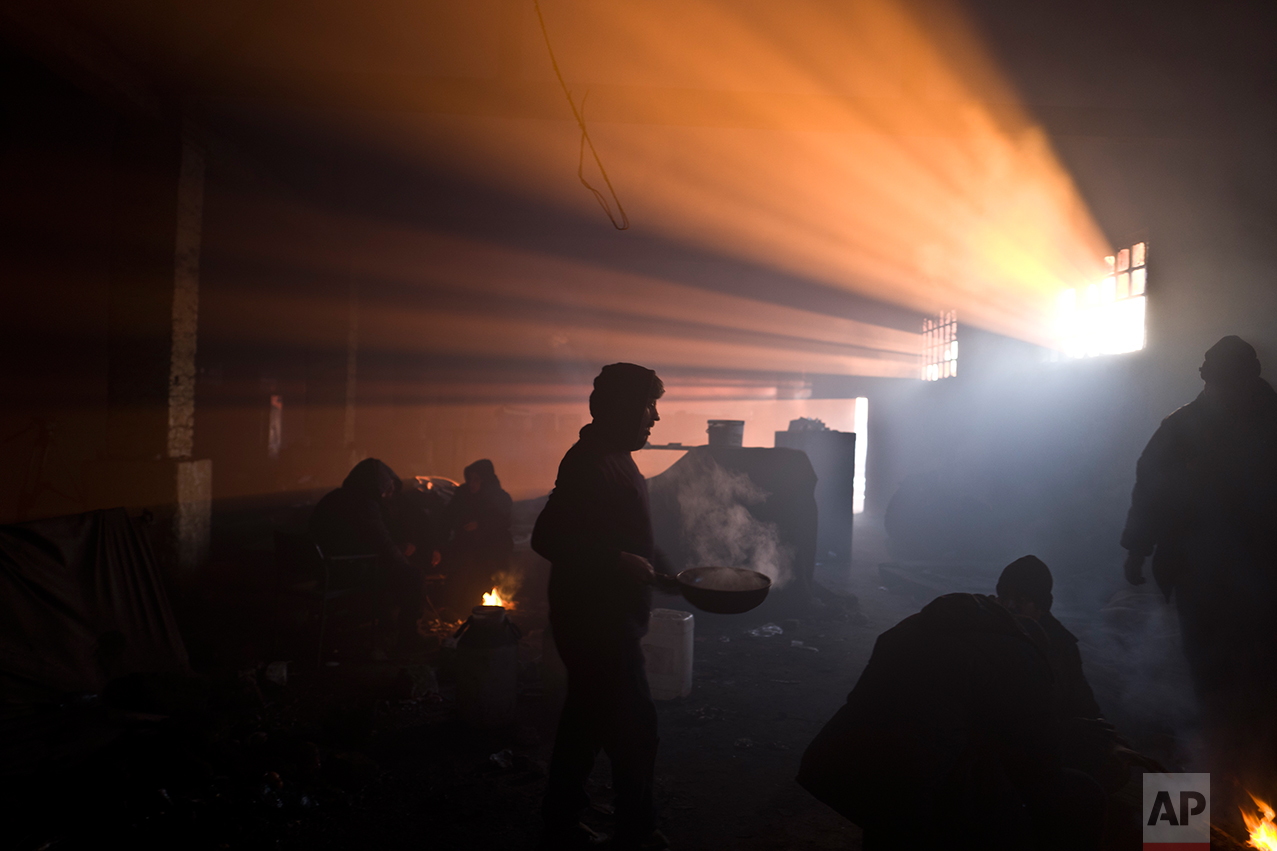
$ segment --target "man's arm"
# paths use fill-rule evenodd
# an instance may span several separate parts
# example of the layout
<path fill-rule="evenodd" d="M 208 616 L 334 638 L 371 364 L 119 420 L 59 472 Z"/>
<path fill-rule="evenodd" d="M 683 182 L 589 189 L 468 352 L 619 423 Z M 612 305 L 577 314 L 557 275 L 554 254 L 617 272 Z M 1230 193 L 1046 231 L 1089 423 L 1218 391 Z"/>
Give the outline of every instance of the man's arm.
<path fill-rule="evenodd" d="M 673 566 L 663 552 L 659 549 L 654 549 L 652 565 L 654 571 L 653 582 L 657 589 L 665 593 L 674 594 L 680 594 L 680 586 Z"/>
<path fill-rule="evenodd" d="M 612 524 L 606 514 L 606 493 L 609 486 L 601 470 L 590 464 L 561 465 L 556 485 L 535 524 L 531 542 L 533 550 L 556 566 L 570 570 L 588 569 L 593 573 L 614 571 L 617 576 L 625 576 L 644 584 L 652 583 L 654 574 L 651 564 L 644 557 L 624 552 L 616 545 L 610 532 Z"/>
<path fill-rule="evenodd" d="M 560 469 L 556 484 L 535 523 L 531 541 L 532 549 L 555 565 L 574 566 L 586 564 L 613 564 L 619 558 L 620 548 L 608 542 L 606 518 L 600 504 L 605 496 L 606 483 L 600 470 L 589 465 L 571 464 L 566 458 Z"/>
<path fill-rule="evenodd" d="M 365 501 L 360 505 L 356 522 L 361 539 L 378 555 L 387 560 L 403 567 L 413 567 L 404 552 L 394 540 L 381 509 L 375 502 Z"/>
<path fill-rule="evenodd" d="M 1143 576 L 1142 568 L 1147 556 L 1137 554 L 1133 552 L 1129 552 L 1123 564 L 1123 569 L 1124 575 L 1129 584 L 1138 586 L 1147 582 Z"/>
<path fill-rule="evenodd" d="M 1174 423 L 1168 416 L 1153 435 L 1137 462 L 1136 478 L 1126 524 L 1121 537 L 1121 546 L 1129 552 L 1123 566 L 1126 580 L 1133 585 L 1143 584 L 1142 566 L 1162 538 L 1167 520 L 1167 498 L 1174 486 L 1178 468 L 1182 465 Z"/>

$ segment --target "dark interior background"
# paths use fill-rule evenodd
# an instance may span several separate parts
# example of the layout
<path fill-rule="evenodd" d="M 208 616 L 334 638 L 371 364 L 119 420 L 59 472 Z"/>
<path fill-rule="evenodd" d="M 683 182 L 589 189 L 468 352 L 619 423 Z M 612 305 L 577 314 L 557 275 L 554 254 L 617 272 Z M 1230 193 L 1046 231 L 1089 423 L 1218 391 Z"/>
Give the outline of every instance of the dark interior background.
<path fill-rule="evenodd" d="M 244 3 L 210 13 L 178 4 L 68 2 L 9 5 L 0 18 L 0 386 L 0 522 L 71 513 L 118 501 L 95 477 L 94 461 L 111 455 L 112 370 L 147 369 L 145 333 L 118 343 L 121 316 L 159 316 L 142 289 L 132 302 L 120 282 L 160 274 L 166 258 L 164 192 L 186 123 L 197 121 L 208 149 L 202 236 L 194 457 L 212 459 L 214 506 L 333 485 L 360 455 L 380 456 L 403 473 L 459 475 L 465 462 L 503 450 L 521 479 L 550 487 L 553 465 L 584 419 L 583 389 L 597 365 L 588 358 L 508 356 L 496 345 L 464 352 L 407 351 L 403 335 L 431 336 L 429 323 L 407 330 L 388 321 L 403 311 L 461 310 L 493 319 L 547 310 L 544 303 L 400 286 L 365 273 L 383 230 L 414 228 L 519 249 L 899 329 L 916 330 L 922 314 L 653 233 L 616 232 L 605 221 L 520 190 L 479 182 L 427 157 L 405 157 L 362 132 L 371 114 L 330 101 L 254 91 L 235 63 L 237 53 L 277 36 L 306 16 L 288 5 L 257 15 Z M 1115 572 L 1118 536 L 1139 450 L 1161 417 L 1196 395 L 1201 353 L 1223 334 L 1238 334 L 1255 344 L 1265 364 L 1277 357 L 1276 204 L 1273 16 L 1264 3 L 1118 2 L 1022 3 L 970 0 L 961 4 L 1026 109 L 1041 125 L 1103 231 L 1115 245 L 1142 234 L 1150 243 L 1148 346 L 1143 352 L 1074 362 L 1054 360 L 1043 349 L 963 324 L 961 375 L 941 382 L 761 370 L 688 368 L 673 378 L 764 386 L 806 381 L 814 398 L 870 398 L 868 507 L 879 514 L 909 477 L 931 477 L 985 534 L 979 554 L 993 558 L 1037 550 L 1052 564 L 1081 575 Z M 507 16 L 528 11 L 496 0 L 464 11 L 440 6 L 481 50 L 452 49 L 437 35 L 428 47 L 438 75 L 496 80 L 509 73 Z M 367 311 L 361 317 L 354 440 L 346 435 L 347 341 L 352 280 Z M 567 305 L 562 320 L 629 332 L 631 319 Z M 285 399 L 282 450 L 267 455 L 270 396 Z M 397 5 L 360 4 L 359 19 L 393 32 Z M 529 403 L 565 406 L 539 417 L 519 413 Z M 517 394 L 516 386 L 570 388 Z M 316 19 L 341 19 L 336 5 Z M 918 3 L 924 18 L 941 6 Z M 945 553 L 974 545 L 962 538 Z"/>

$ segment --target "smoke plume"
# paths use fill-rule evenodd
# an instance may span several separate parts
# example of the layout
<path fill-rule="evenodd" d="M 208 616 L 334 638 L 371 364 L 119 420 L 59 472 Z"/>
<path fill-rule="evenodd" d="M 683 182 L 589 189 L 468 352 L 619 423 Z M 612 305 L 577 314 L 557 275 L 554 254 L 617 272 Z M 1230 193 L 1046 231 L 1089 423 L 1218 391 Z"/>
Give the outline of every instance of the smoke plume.
<path fill-rule="evenodd" d="M 1197 732 L 1198 708 L 1182 647 L 1176 611 L 1153 586 L 1122 589 L 1114 594 L 1089 627 L 1079 630 L 1080 647 L 1088 675 L 1104 713 L 1139 749 L 1174 766 L 1201 764 Z"/>
<path fill-rule="evenodd" d="M 775 588 L 781 588 L 791 579 L 793 555 L 790 547 L 780 544 L 777 524 L 761 521 L 750 513 L 749 506 L 761 504 L 769 496 L 745 474 L 726 471 L 710 457 L 704 456 L 680 471 L 676 493 L 682 521 L 682 533 L 689 566 L 717 566 L 738 567 L 756 571 L 770 577 Z"/>

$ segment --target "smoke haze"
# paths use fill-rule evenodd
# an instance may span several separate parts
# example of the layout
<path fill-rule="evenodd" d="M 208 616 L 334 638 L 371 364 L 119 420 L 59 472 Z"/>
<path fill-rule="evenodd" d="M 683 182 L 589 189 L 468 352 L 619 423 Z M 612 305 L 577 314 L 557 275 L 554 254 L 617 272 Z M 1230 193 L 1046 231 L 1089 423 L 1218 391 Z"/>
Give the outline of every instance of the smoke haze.
<path fill-rule="evenodd" d="M 1131 738 L 1138 748 L 1165 761 L 1181 765 L 1199 764 L 1198 710 L 1185 657 L 1182 652 L 1179 625 L 1175 607 L 1151 584 L 1137 588 L 1120 588 L 1085 627 L 1077 629 L 1084 665 L 1102 709 L 1122 734 Z"/>
<path fill-rule="evenodd" d="M 775 588 L 783 588 L 792 577 L 793 552 L 780 543 L 777 525 L 759 520 L 750 513 L 749 506 L 761 504 L 769 496 L 745 474 L 726 471 L 710 457 L 706 455 L 687 459 L 693 463 L 680 467 L 674 484 L 682 521 L 682 530 L 689 566 L 721 566 L 747 568 L 769 576 Z"/>

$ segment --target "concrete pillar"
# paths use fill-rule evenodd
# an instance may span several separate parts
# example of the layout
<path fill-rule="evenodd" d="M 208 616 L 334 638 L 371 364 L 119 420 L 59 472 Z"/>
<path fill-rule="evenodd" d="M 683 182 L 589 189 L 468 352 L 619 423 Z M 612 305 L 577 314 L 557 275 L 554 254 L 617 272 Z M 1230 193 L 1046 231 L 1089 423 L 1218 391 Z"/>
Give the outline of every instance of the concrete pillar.
<path fill-rule="evenodd" d="M 173 288 L 171 318 L 171 341 L 169 363 L 167 457 L 177 459 L 191 458 L 194 449 L 196 352 L 198 335 L 199 271 L 205 172 L 205 151 L 188 133 L 183 133 L 178 176 Z"/>
<path fill-rule="evenodd" d="M 206 151 L 194 127 L 149 124 L 124 129 L 117 140 L 115 214 L 110 322 L 108 447 L 105 456 L 87 466 L 85 478 L 92 503 L 101 507 L 121 505 L 154 518 L 152 537 L 159 559 L 187 576 L 207 558 L 211 513 L 211 460 L 194 458 L 196 352 L 198 337 L 199 271 Z"/>
<path fill-rule="evenodd" d="M 170 352 L 169 357 L 167 456 L 174 464 L 176 483 L 176 508 L 172 522 L 179 567 L 193 570 L 206 559 L 210 539 L 212 478 L 211 459 L 194 459 L 196 353 L 198 337 L 199 270 L 206 161 L 206 151 L 191 132 L 183 132 L 178 177 Z"/>

